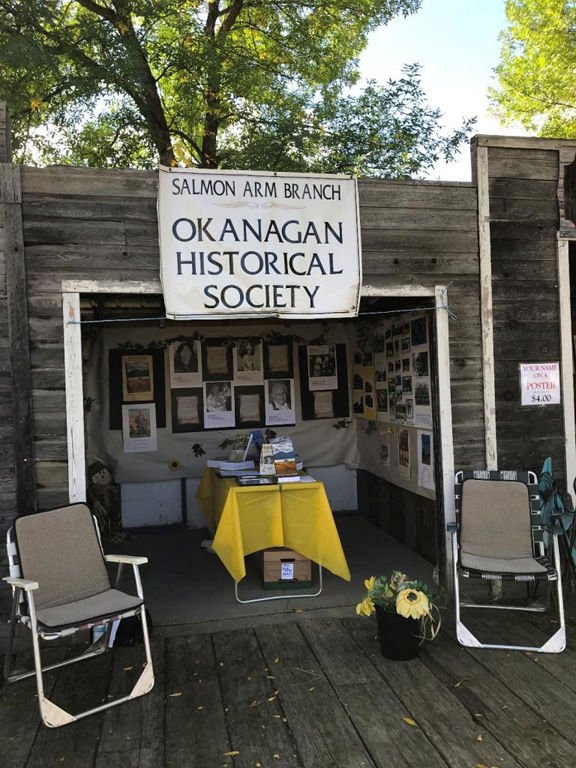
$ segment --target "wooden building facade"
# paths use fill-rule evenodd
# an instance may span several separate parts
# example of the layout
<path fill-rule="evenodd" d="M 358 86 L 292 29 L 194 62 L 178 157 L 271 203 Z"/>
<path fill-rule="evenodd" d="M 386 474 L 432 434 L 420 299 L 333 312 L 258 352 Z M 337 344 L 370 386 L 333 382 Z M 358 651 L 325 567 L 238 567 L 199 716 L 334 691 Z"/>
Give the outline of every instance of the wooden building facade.
<path fill-rule="evenodd" d="M 576 142 L 478 136 L 472 144 L 473 183 L 359 179 L 364 297 L 417 295 L 447 286 L 447 303 L 457 319 L 448 322 L 450 409 L 447 419 L 454 468 L 527 468 L 538 471 L 545 457 L 552 455 L 556 477 L 570 484 L 576 472 L 570 302 L 569 240 L 575 226 L 563 218 L 563 166 L 575 160 Z M 68 422 L 64 342 L 63 295 L 75 284 L 111 285 L 119 295 L 123 283 L 153 302 L 154 286 L 160 285 L 156 210 L 157 172 L 62 167 L 34 168 L 11 165 L 7 111 L 0 104 L 0 421 L 0 537 L 16 515 L 66 504 L 70 497 L 71 426 Z M 520 406 L 518 364 L 562 360 L 563 404 L 537 408 Z M 367 504 L 378 507 L 392 492 L 384 481 L 365 477 L 359 489 Z"/>

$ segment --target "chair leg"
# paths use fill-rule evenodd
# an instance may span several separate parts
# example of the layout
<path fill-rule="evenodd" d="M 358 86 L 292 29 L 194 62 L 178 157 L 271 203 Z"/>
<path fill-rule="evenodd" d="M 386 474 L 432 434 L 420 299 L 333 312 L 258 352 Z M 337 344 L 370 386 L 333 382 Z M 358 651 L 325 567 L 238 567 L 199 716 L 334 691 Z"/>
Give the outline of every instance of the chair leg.
<path fill-rule="evenodd" d="M 4 677 L 6 681 L 10 681 L 10 677 L 12 662 L 13 647 L 16 631 L 17 620 L 16 622 L 17 609 L 20 593 L 20 589 L 15 589 L 14 592 L 10 620 L 10 625 L 5 658 L 4 663 Z"/>

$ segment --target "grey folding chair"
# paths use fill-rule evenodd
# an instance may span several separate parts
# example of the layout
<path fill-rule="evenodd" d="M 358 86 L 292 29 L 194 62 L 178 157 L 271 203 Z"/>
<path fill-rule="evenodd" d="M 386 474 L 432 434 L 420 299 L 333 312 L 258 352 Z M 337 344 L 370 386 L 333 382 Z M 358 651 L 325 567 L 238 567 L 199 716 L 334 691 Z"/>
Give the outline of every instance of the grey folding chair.
<path fill-rule="evenodd" d="M 554 567 L 546 557 L 537 477 L 532 471 L 460 471 L 455 478 L 456 523 L 447 525 L 452 534 L 452 545 L 457 638 L 461 644 L 468 647 L 506 649 L 553 653 L 561 652 L 566 646 L 566 637 L 557 529 L 550 529 L 554 561 Z M 484 608 L 543 612 L 547 606 L 532 604 L 477 603 L 469 600 L 461 601 L 459 577 L 507 582 L 542 582 L 555 583 L 560 627 L 542 646 L 525 646 L 481 643 L 461 619 L 461 608 Z"/>
<path fill-rule="evenodd" d="M 4 671 L 5 680 L 13 682 L 35 675 L 41 716 L 47 727 L 58 727 L 148 693 L 155 684 L 139 566 L 147 562 L 145 557 L 103 554 L 95 520 L 86 504 L 76 504 L 54 510 L 18 518 L 7 536 L 10 574 L 5 580 L 13 587 L 13 602 Z M 105 653 L 108 645 L 108 630 L 81 655 L 69 660 L 45 667 L 41 665 L 40 639 L 52 640 L 104 624 L 109 630 L 112 621 L 140 614 L 141 618 L 146 660 L 142 673 L 129 695 L 74 715 L 67 712 L 44 696 L 43 672 Z M 18 622 L 31 629 L 35 670 L 11 675 L 14 636 Z M 133 565 L 137 595 L 131 595 L 111 587 L 105 561 L 118 564 L 116 587 L 119 582 L 123 564 Z"/>

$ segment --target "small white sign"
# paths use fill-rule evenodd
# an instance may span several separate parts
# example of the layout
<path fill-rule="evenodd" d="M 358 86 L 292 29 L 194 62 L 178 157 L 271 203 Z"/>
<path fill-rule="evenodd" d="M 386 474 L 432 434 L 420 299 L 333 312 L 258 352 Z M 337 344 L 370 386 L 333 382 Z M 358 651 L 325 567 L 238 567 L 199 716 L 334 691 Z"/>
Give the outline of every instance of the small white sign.
<path fill-rule="evenodd" d="M 290 562 L 282 563 L 281 564 L 281 580 L 294 580 L 294 563 Z"/>
<path fill-rule="evenodd" d="M 557 404 L 561 403 L 560 376 L 560 364 L 556 362 L 549 362 L 545 363 L 538 363 L 520 364 L 521 405 L 542 405 Z"/>

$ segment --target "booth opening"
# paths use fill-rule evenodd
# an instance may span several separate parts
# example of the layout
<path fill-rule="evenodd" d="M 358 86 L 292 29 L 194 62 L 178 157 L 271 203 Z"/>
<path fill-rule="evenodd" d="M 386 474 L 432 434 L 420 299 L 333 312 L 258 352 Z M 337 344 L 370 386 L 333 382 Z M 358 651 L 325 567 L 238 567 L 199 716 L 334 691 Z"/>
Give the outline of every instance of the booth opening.
<path fill-rule="evenodd" d="M 148 605 L 157 624 L 199 624 L 269 612 L 291 612 L 300 608 L 348 609 L 361 599 L 364 579 L 400 570 L 431 585 L 434 568 L 444 562 L 436 317 L 433 297 L 363 297 L 358 318 L 284 321 L 268 318 L 222 321 L 168 321 L 161 295 L 82 294 L 81 298 L 83 378 L 87 464 L 87 499 L 98 518 L 109 550 L 148 555 L 149 563 L 143 571 Z M 286 436 L 293 444 L 300 472 L 322 485 L 351 576 L 350 582 L 323 568 L 323 593 L 313 600 L 283 599 L 245 607 L 234 600 L 234 577 L 211 547 L 217 524 L 206 507 L 206 480 L 219 472 L 216 462 L 236 460 L 250 435 L 260 434 L 265 442 Z M 244 599 L 282 595 L 294 597 L 316 589 L 320 571 L 314 561 L 256 551 L 244 558 L 246 575 L 237 586 Z M 269 513 L 265 504 L 254 512 L 254 536 Z M 315 530 L 318 548 L 329 547 L 330 530 Z M 298 510 L 306 526 L 306 510 Z"/>

